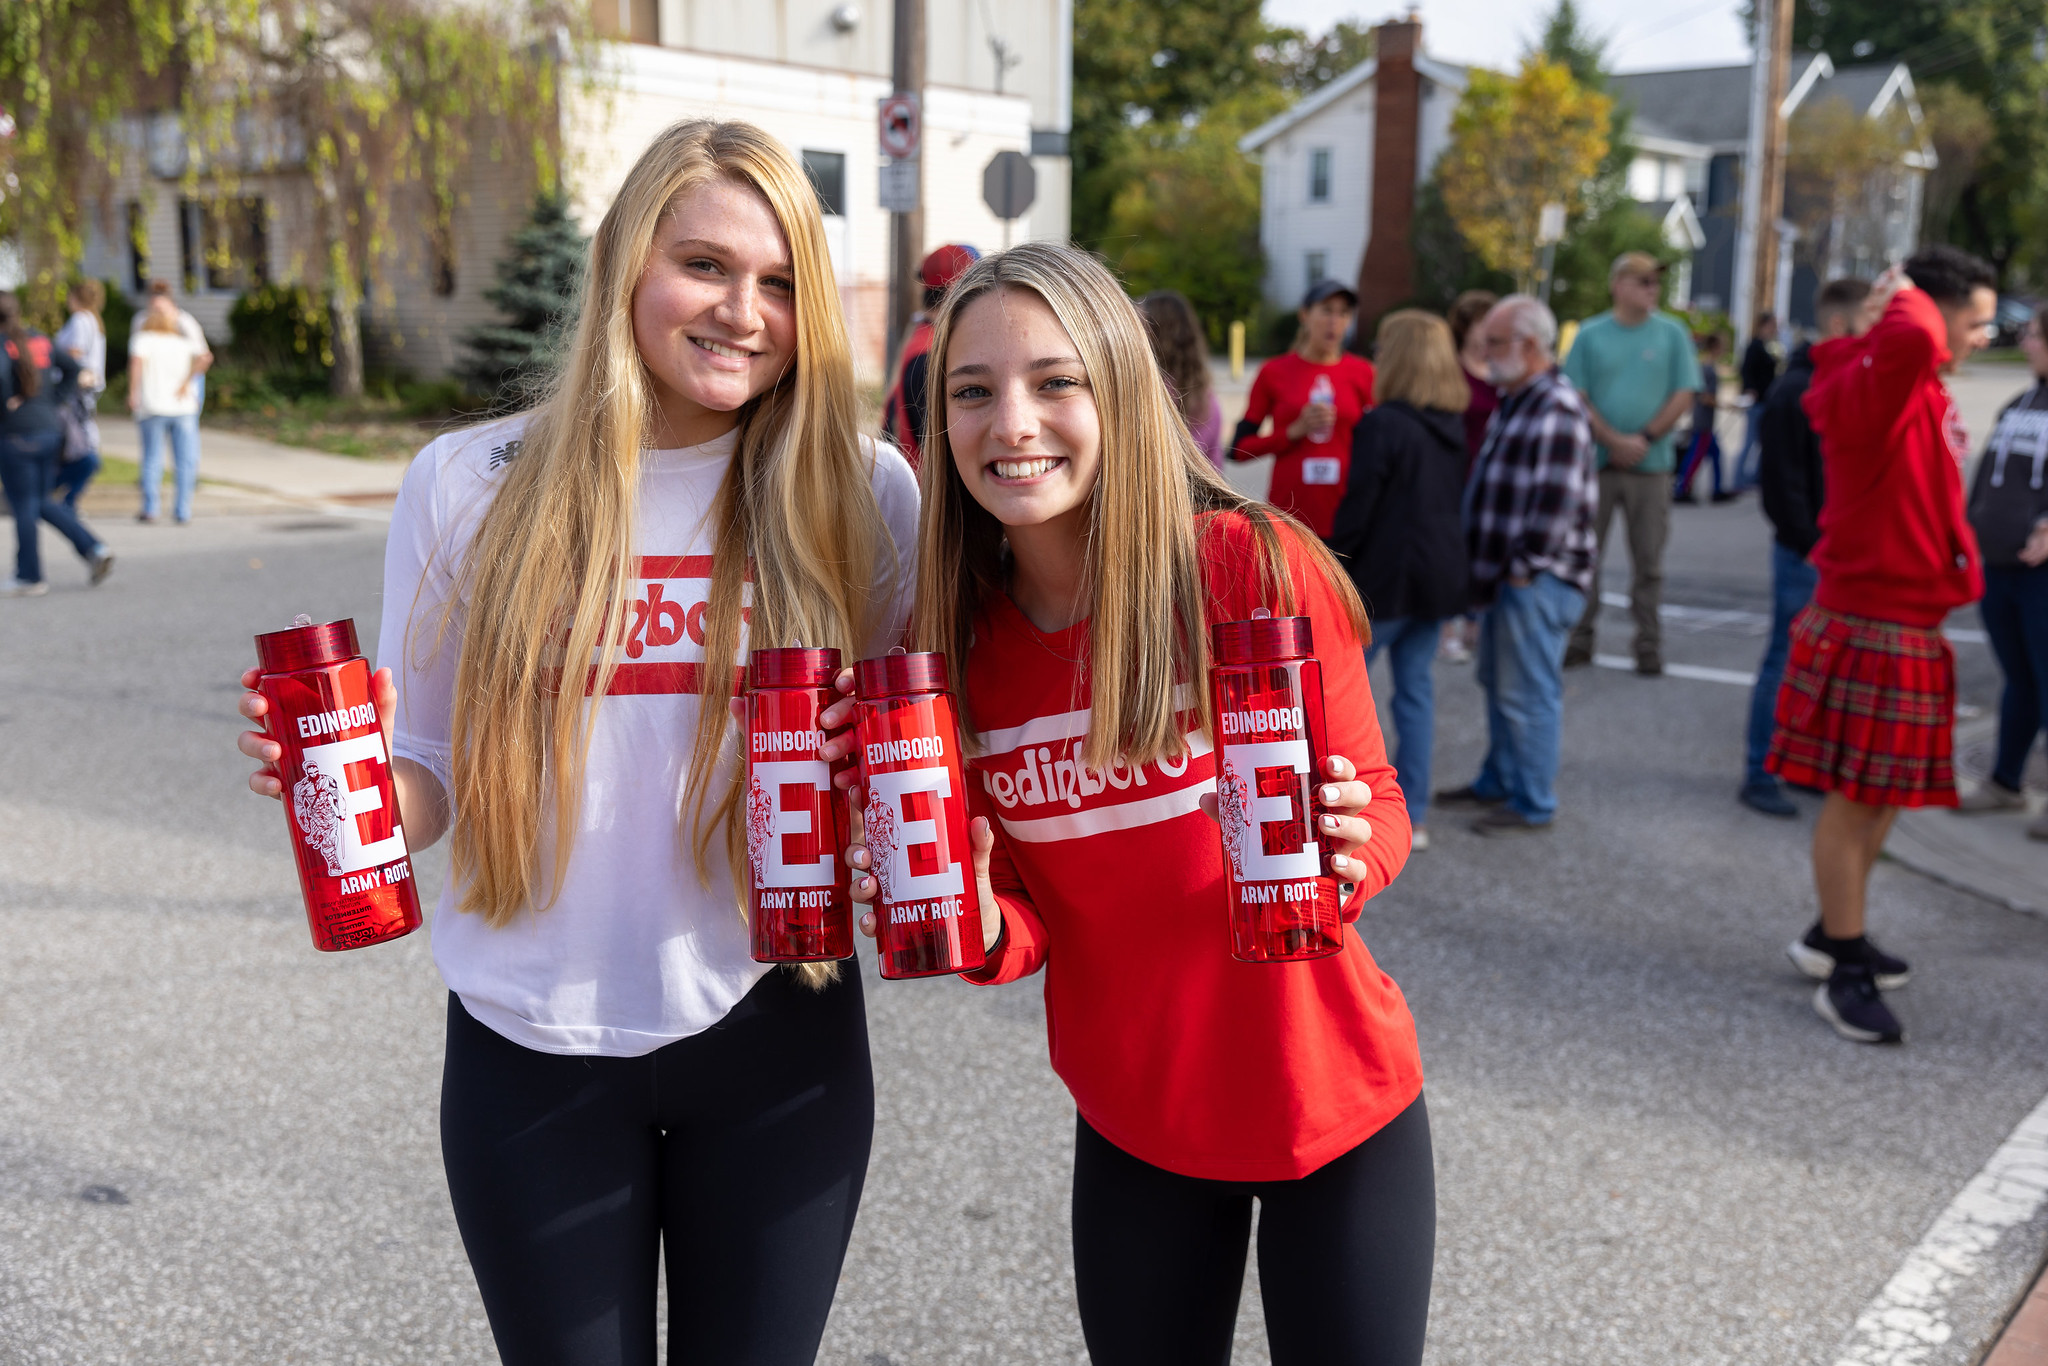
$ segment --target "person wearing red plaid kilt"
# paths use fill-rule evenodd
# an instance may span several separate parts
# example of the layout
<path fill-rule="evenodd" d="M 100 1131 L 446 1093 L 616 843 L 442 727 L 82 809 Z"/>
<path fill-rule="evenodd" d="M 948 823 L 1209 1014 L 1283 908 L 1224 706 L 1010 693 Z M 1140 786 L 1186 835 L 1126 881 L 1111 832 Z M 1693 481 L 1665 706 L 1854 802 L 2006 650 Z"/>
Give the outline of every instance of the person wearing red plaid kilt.
<path fill-rule="evenodd" d="M 1787 950 L 1800 970 L 1820 980 L 1813 1006 L 1842 1036 L 1864 1043 L 1901 1042 L 1904 1031 L 1880 993 L 1905 984 L 1909 965 L 1877 949 L 1865 933 L 1867 880 L 1900 808 L 1958 803 L 1952 768 L 1955 670 L 1941 626 L 1948 613 L 1979 598 L 1984 582 L 1975 537 L 1966 519 L 1961 473 L 1968 440 L 1942 377 L 1986 342 L 1996 306 L 1995 275 L 1986 263 L 1952 247 L 1925 249 L 1879 280 L 1865 307 L 1879 318 L 1866 334 L 1815 345 L 1813 380 L 1802 403 L 1821 442 L 1827 493 L 1812 561 L 1819 575 L 1814 599 L 1794 620 L 1767 768 L 1783 780 L 1826 793 L 1812 841 L 1819 921 Z"/>

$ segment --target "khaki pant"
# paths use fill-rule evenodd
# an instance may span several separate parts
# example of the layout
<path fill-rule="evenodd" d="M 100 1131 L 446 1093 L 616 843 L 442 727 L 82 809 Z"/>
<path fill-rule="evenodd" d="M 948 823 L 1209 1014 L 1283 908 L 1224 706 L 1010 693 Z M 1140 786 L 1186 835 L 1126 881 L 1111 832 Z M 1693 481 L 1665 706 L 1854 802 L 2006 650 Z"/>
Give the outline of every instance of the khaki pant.
<path fill-rule="evenodd" d="M 1599 500 L 1595 529 L 1596 539 L 1595 591 L 1587 595 L 1586 606 L 1569 642 L 1568 656 L 1591 655 L 1595 642 L 1595 627 L 1600 610 L 1599 567 L 1614 514 L 1619 509 L 1626 525 L 1631 571 L 1631 611 L 1635 624 L 1634 656 L 1637 664 L 1662 664 L 1660 609 L 1663 578 L 1662 560 L 1668 538 L 1672 499 L 1672 474 L 1609 469 L 1598 472 Z"/>

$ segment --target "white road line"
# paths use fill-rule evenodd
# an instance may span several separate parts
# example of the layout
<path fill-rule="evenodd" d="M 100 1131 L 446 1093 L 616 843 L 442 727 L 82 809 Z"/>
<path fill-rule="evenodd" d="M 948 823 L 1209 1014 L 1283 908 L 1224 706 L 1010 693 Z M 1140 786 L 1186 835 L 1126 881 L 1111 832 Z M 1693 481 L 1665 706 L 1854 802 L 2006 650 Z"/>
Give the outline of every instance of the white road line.
<path fill-rule="evenodd" d="M 1662 604 L 1659 609 L 1660 618 L 1688 625 L 1696 630 L 1707 630 L 1722 626 L 1738 626 L 1748 628 L 1769 628 L 1770 615 L 1741 609 L 1714 609 L 1675 604 Z M 1979 628 L 1945 627 L 1943 633 L 1951 642 L 1981 645 L 1989 643 L 1985 632 Z M 1603 590 L 1601 600 L 1604 607 L 1627 609 L 1631 601 L 1626 593 Z"/>
<path fill-rule="evenodd" d="M 2031 1220 L 2048 1200 L 2048 1098 L 2043 1099 L 1942 1213 L 1874 1300 L 1863 1310 L 1839 1354 L 1835 1366 L 1920 1366 L 1954 1334 L 1946 1309 L 1959 1290 L 1982 1269 L 1986 1258 L 2007 1231 Z"/>
<path fill-rule="evenodd" d="M 1666 662 L 1664 672 L 1673 677 L 1751 687 L 1755 686 L 1756 674 L 1752 672 Z M 1621 671 L 1634 672 L 1634 662 L 1625 657 L 1610 655 L 1596 655 L 1593 662 L 1599 667 Z"/>

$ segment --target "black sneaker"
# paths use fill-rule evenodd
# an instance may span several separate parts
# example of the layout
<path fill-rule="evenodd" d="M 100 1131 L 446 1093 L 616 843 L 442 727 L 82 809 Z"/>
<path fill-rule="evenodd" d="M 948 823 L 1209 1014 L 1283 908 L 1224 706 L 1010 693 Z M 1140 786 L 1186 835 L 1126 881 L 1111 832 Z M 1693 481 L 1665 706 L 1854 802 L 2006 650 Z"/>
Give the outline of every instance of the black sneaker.
<path fill-rule="evenodd" d="M 1502 805 L 1489 810 L 1468 826 L 1475 834 L 1496 838 L 1539 834 L 1549 832 L 1551 822 L 1533 822 L 1528 817 L 1508 806 Z"/>
<path fill-rule="evenodd" d="M 1432 799 L 1433 805 L 1454 809 L 1489 810 L 1504 804 L 1505 797 L 1489 797 L 1482 794 L 1471 784 L 1459 788 L 1437 790 Z"/>
<path fill-rule="evenodd" d="M 1867 935 L 1856 941 L 1835 941 L 1826 936 L 1821 925 L 1817 923 L 1805 934 L 1787 947 L 1788 957 L 1803 974 L 1816 980 L 1829 980 L 1839 962 L 1859 963 L 1872 971 L 1876 985 L 1883 990 L 1896 990 L 1906 985 L 1910 978 L 1910 965 L 1903 960 L 1883 952 Z"/>
<path fill-rule="evenodd" d="M 1844 963 L 1838 966 L 1827 982 L 1815 989 L 1814 1008 L 1842 1037 L 1861 1043 L 1903 1043 L 1903 1029 L 1883 1000 L 1872 971 L 1867 965 Z"/>
<path fill-rule="evenodd" d="M 1738 791 L 1738 800 L 1746 806 L 1761 813 L 1782 818 L 1793 818 L 1799 814 L 1799 809 L 1784 793 L 1779 783 L 1772 779 L 1754 783 L 1747 783 Z"/>

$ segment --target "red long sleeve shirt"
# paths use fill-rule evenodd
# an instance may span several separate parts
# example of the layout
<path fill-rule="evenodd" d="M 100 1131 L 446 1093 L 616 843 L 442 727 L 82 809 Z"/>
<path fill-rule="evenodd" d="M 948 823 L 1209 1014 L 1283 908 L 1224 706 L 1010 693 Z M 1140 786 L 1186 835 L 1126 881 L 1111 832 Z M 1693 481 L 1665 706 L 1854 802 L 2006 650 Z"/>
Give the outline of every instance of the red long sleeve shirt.
<path fill-rule="evenodd" d="M 1350 1150 L 1402 1111 L 1421 1092 L 1422 1074 L 1413 1023 L 1398 985 L 1377 966 L 1353 924 L 1336 956 L 1288 964 L 1244 964 L 1231 956 L 1221 839 L 1198 799 L 1214 789 L 1215 767 L 1192 694 L 1182 693 L 1191 752 L 1181 758 L 1096 773 L 1078 763 L 1090 716 L 1086 670 L 1087 622 L 1053 633 L 1039 632 L 1006 597 L 998 597 L 977 620 L 966 673 L 967 702 L 982 752 L 971 764 L 970 803 L 997 832 L 991 871 L 1005 922 L 1005 940 L 974 981 L 1004 983 L 1043 969 L 1051 1062 L 1090 1124 L 1119 1147 L 1156 1166 L 1195 1177 L 1236 1180 L 1297 1179 Z M 1378 727 L 1362 652 L 1338 603 L 1290 537 L 1290 568 L 1322 661 L 1331 752 L 1349 758 L 1373 793 L 1370 841 L 1355 854 L 1368 870 L 1345 911 L 1350 918 L 1401 870 L 1410 848 L 1410 826 Z M 1211 621 L 1245 619 L 1260 605 L 1252 535 L 1241 516 L 1212 517 L 1202 539 Z"/>
<path fill-rule="evenodd" d="M 1944 320 L 1931 297 L 1911 287 L 1893 297 L 1879 322 L 1865 336 L 1818 343 L 1811 351 L 1815 374 L 1802 402 L 1820 441 L 1826 489 L 1812 561 L 1818 572 L 1816 602 L 1832 611 L 1927 629 L 1937 628 L 1951 610 L 1982 597 L 1983 579 L 1976 538 L 1967 520 L 1961 470 L 1968 453 L 1967 436 L 1939 370 L 1949 359 Z"/>
<path fill-rule="evenodd" d="M 1290 351 L 1265 362 L 1253 380 L 1244 420 L 1258 425 L 1270 416 L 1273 421 L 1271 434 L 1246 437 L 1231 454 L 1239 460 L 1277 455 L 1267 501 L 1294 514 L 1321 536 L 1328 537 L 1346 486 L 1353 426 L 1374 403 L 1374 368 L 1368 360 L 1347 353 L 1332 365 L 1316 365 Z M 1318 374 L 1330 378 L 1336 415 L 1334 430 L 1325 442 L 1290 439 L 1285 432 L 1308 404 L 1310 392 Z"/>

